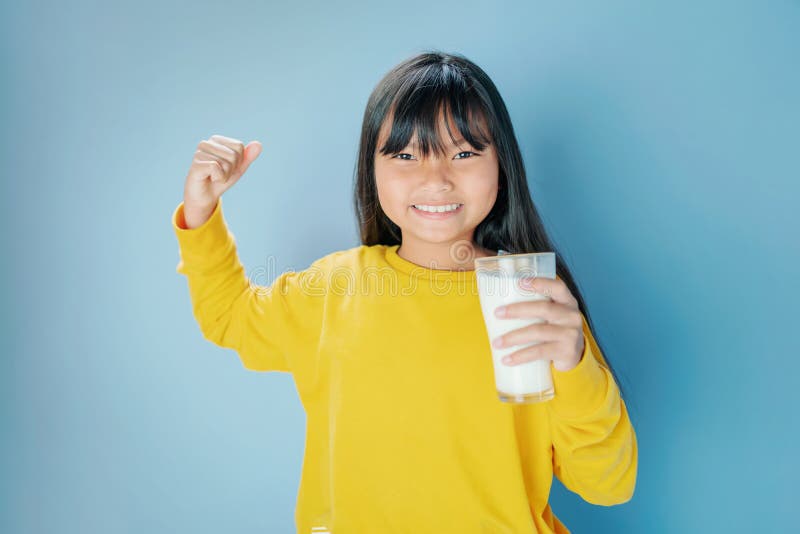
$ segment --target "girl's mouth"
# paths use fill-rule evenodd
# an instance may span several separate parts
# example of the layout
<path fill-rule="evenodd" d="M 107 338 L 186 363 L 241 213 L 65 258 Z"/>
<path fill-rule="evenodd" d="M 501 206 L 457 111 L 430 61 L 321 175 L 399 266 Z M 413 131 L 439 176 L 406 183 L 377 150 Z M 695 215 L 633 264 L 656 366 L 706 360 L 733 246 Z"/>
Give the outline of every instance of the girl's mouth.
<path fill-rule="evenodd" d="M 458 204 L 454 203 L 454 204 L 443 206 L 448 209 L 442 211 L 438 211 L 439 206 L 425 206 L 429 209 L 437 208 L 437 211 L 427 211 L 414 205 L 411 206 L 414 213 L 424 218 L 434 220 L 440 220 L 449 218 L 459 213 L 463 210 L 463 204 Z M 456 209 L 452 209 L 453 205 L 457 205 Z"/>

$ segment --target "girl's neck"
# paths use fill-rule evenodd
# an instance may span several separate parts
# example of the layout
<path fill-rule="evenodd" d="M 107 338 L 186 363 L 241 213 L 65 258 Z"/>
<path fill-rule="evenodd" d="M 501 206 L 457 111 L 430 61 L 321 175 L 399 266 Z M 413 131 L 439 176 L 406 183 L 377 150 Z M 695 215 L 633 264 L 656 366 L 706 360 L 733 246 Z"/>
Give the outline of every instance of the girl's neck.
<path fill-rule="evenodd" d="M 421 243 L 404 241 L 396 251 L 397 255 L 404 259 L 427 269 L 449 270 L 456 271 L 474 271 L 474 260 L 479 257 L 496 256 L 496 251 L 481 248 L 476 244 L 467 240 L 459 240 L 451 243 Z"/>

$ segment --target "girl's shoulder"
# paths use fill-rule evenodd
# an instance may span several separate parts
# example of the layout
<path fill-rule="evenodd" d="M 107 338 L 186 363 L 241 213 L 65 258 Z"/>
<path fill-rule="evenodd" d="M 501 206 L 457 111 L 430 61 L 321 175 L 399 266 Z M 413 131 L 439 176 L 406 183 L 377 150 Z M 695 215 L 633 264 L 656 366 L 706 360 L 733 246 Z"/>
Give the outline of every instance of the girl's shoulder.
<path fill-rule="evenodd" d="M 361 268 L 378 265 L 385 263 L 387 245 L 378 244 L 376 245 L 361 245 L 341 250 L 334 251 L 327 254 L 314 261 L 312 265 L 318 268 L 326 270 L 337 268 Z"/>

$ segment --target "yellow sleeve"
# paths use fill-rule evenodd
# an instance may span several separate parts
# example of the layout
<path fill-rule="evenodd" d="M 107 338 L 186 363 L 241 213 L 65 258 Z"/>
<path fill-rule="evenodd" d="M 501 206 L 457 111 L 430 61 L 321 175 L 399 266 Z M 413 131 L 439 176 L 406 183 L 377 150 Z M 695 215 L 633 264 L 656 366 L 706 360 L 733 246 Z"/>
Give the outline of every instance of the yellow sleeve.
<path fill-rule="evenodd" d="M 555 396 L 546 403 L 551 425 L 554 473 L 564 486 L 590 503 L 608 506 L 625 503 L 633 497 L 637 477 L 638 455 L 636 436 L 623 399 L 584 317 L 583 324 L 585 346 L 582 358 L 576 367 L 568 371 L 559 371 L 551 365 Z"/>
<path fill-rule="evenodd" d="M 268 287 L 251 283 L 238 257 L 235 240 L 224 219 L 221 198 L 209 219 L 199 227 L 188 229 L 184 217 L 184 202 L 180 203 L 173 213 L 172 224 L 179 243 L 180 260 L 175 271 L 186 276 L 194 315 L 204 338 L 219 346 L 233 349 L 237 352 L 244 367 L 256 371 L 274 371 L 293 372 L 296 357 L 315 347 L 321 326 L 322 299 L 319 260 L 303 271 L 281 273 Z"/>

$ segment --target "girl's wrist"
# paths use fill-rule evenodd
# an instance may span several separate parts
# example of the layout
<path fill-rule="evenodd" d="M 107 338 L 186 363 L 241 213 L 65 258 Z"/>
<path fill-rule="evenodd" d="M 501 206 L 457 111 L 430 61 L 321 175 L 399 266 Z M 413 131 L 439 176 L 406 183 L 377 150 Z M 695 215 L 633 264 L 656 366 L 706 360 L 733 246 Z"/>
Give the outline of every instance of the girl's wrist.
<path fill-rule="evenodd" d="M 203 225 L 211 216 L 216 208 L 216 204 L 210 207 L 206 206 L 205 207 L 188 204 L 184 201 L 183 215 L 185 226 L 186 224 L 187 229 L 193 229 Z"/>

